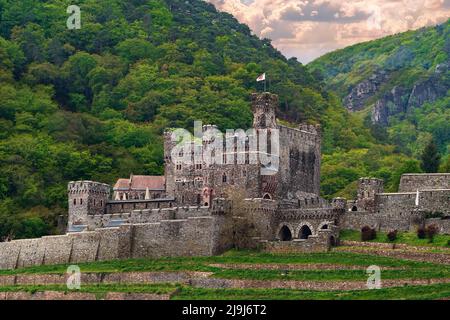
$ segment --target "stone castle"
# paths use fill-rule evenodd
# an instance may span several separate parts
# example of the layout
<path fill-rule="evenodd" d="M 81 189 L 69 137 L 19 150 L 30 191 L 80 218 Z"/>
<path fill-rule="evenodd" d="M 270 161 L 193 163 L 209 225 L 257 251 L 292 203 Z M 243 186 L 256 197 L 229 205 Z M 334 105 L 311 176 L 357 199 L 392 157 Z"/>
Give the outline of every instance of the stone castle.
<path fill-rule="evenodd" d="M 339 243 L 339 229 L 358 229 L 366 225 L 382 230 L 408 230 L 431 223 L 438 225 L 442 233 L 450 233 L 450 174 L 419 174 L 402 176 L 399 193 L 383 193 L 383 180 L 368 178 L 360 178 L 357 200 L 335 198 L 330 202 L 320 197 L 321 132 L 318 126 L 303 124 L 293 128 L 278 124 L 275 115 L 279 97 L 270 93 L 252 94 L 253 127 L 257 140 L 268 139 L 267 150 L 256 149 L 256 155 L 276 153 L 271 149 L 276 149 L 277 171 L 263 170 L 261 162 L 250 161 L 253 155 L 247 139 L 241 148 L 236 147 L 224 150 L 222 163 L 207 165 L 202 159 L 210 140 L 206 139 L 190 152 L 177 149 L 181 157 L 192 157 L 193 161 L 184 162 L 173 159 L 175 144 L 169 129 L 164 136 L 165 176 L 142 176 L 132 175 L 127 179 L 119 179 L 114 186 L 92 181 L 77 181 L 68 183 L 68 201 L 69 209 L 67 234 L 0 243 L 0 269 L 10 269 L 44 264 L 75 263 L 116 259 L 170 256 L 191 256 L 216 255 L 234 247 L 258 248 L 272 252 L 300 252 L 325 251 Z M 272 146 L 270 136 L 278 132 L 279 144 Z M 208 125 L 201 128 L 205 132 L 216 127 Z M 197 152 L 201 157 L 194 157 Z M 239 156 L 243 161 L 238 163 Z"/>

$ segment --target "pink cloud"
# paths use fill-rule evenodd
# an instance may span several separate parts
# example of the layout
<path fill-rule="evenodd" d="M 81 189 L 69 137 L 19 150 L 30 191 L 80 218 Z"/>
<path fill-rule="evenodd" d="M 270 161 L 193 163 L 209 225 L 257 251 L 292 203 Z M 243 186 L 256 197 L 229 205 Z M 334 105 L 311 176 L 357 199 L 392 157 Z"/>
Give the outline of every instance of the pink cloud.
<path fill-rule="evenodd" d="M 218 0 L 208 0 L 220 10 L 233 14 L 240 22 L 245 23 L 253 30 L 256 35 L 273 39 L 272 43 L 287 56 L 296 56 L 301 62 L 306 63 L 327 52 L 360 42 L 366 41 L 411 29 L 414 29 L 443 22 L 450 16 L 449 0 L 355 0 L 349 1 L 331 0 Z"/>

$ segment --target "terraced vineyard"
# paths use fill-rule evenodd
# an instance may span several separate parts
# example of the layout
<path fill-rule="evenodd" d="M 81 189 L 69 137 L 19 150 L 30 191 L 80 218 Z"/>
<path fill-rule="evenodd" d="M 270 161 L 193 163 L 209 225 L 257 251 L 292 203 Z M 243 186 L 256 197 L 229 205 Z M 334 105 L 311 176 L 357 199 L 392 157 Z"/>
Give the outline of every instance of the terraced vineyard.
<path fill-rule="evenodd" d="M 67 265 L 33 267 L 10 271 L 0 271 L 0 299 L 299 299 L 444 299 L 450 297 L 450 249 L 443 247 L 414 247 L 406 245 L 397 245 L 394 250 L 391 244 L 344 241 L 344 245 L 338 247 L 327 253 L 293 254 L 270 254 L 253 251 L 230 251 L 221 256 L 211 257 L 179 258 L 141 259 L 80 264 L 81 273 L 81 289 L 73 291 L 67 289 Z M 369 265 L 375 265 L 381 268 L 382 289 L 370 290 L 366 286 L 368 275 L 365 271 Z"/>

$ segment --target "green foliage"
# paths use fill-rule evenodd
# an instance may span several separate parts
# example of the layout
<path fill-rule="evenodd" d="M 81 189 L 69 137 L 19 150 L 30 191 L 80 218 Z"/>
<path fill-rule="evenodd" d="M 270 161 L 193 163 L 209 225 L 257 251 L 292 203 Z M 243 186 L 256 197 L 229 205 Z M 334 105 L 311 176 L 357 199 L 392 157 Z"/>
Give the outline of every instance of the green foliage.
<path fill-rule="evenodd" d="M 421 158 L 421 168 L 427 173 L 437 173 L 440 165 L 440 155 L 434 142 L 435 141 L 430 141 L 430 142 L 426 147 L 423 152 Z"/>
<path fill-rule="evenodd" d="M 341 194 L 350 196 L 355 190 L 355 181 L 362 175 L 374 175 L 385 179 L 394 188 L 394 174 L 407 157 L 393 152 L 394 148 L 388 145 L 380 145 L 358 115 L 348 115 L 336 96 L 328 93 L 306 68 L 294 59 L 286 59 L 266 39 L 262 40 L 251 34 L 250 29 L 228 14 L 216 11 L 214 6 L 204 1 L 164 0 L 133 1 L 111 0 L 104 1 L 88 0 L 76 1 L 82 12 L 82 29 L 67 30 L 65 9 L 72 2 L 65 0 L 1 0 L 0 11 L 0 196 L 1 237 L 29 237 L 55 232 L 56 216 L 66 212 L 66 185 L 69 180 L 88 179 L 111 183 L 130 174 L 163 174 L 162 131 L 169 127 L 192 128 L 194 120 L 217 124 L 220 129 L 247 128 L 251 125 L 250 93 L 261 89 L 254 79 L 262 72 L 266 72 L 269 78 L 268 89 L 280 96 L 279 116 L 286 122 L 306 121 L 323 124 L 323 195 L 329 198 Z M 441 124 L 428 130 L 442 133 L 445 140 L 445 125 Z M 29 220 L 28 225 L 17 226 Z"/>

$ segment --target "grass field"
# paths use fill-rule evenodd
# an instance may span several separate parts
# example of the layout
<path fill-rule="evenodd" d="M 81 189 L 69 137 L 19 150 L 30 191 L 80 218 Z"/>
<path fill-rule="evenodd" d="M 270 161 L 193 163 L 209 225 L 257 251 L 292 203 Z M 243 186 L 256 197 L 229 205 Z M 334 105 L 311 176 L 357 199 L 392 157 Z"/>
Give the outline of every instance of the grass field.
<path fill-rule="evenodd" d="M 432 242 L 430 242 L 429 239 L 419 239 L 416 233 L 410 232 L 398 232 L 397 239 L 393 241 L 389 241 L 386 232 L 377 231 L 377 235 L 376 239 L 368 241 L 370 242 L 393 243 L 405 244 L 413 246 L 441 247 L 450 248 L 450 235 L 446 235 L 436 234 Z M 340 234 L 340 239 L 342 240 L 361 241 L 361 232 L 353 230 L 342 230 Z"/>
<path fill-rule="evenodd" d="M 450 265 L 433 263 L 425 261 L 414 261 L 374 255 L 340 251 L 337 250 L 325 253 L 295 254 L 271 254 L 253 251 L 238 251 L 232 250 L 220 256 L 208 257 L 137 259 L 79 264 L 82 273 L 105 273 L 158 271 L 163 272 L 196 271 L 211 272 L 210 277 L 218 279 L 234 279 L 256 281 L 301 281 L 327 285 L 342 282 L 360 283 L 363 288 L 367 279 L 366 268 L 370 265 L 380 266 L 382 281 L 423 280 L 429 279 L 438 282 L 450 279 Z M 324 290 L 273 288 L 225 288 L 215 289 L 191 286 L 185 283 L 164 283 L 130 284 L 117 283 L 109 284 L 82 284 L 81 292 L 95 293 L 98 300 L 109 292 L 149 293 L 156 294 L 170 294 L 171 299 L 292 299 L 296 300 L 311 299 L 437 299 L 450 297 L 450 283 L 437 283 L 420 285 L 398 286 L 373 290 Z M 7 271 L 0 271 L 0 275 L 27 274 L 65 274 L 68 265 L 57 266 L 43 266 Z M 68 291 L 65 285 L 38 284 L 40 285 L 0 286 L 0 292 L 15 291 L 23 291 L 32 292 L 49 290 L 54 291 Z M 327 266 L 322 270 L 314 270 L 314 266 Z M 310 265 L 313 269 L 296 270 Z M 294 269 L 287 271 L 282 266 L 289 266 Z"/>

